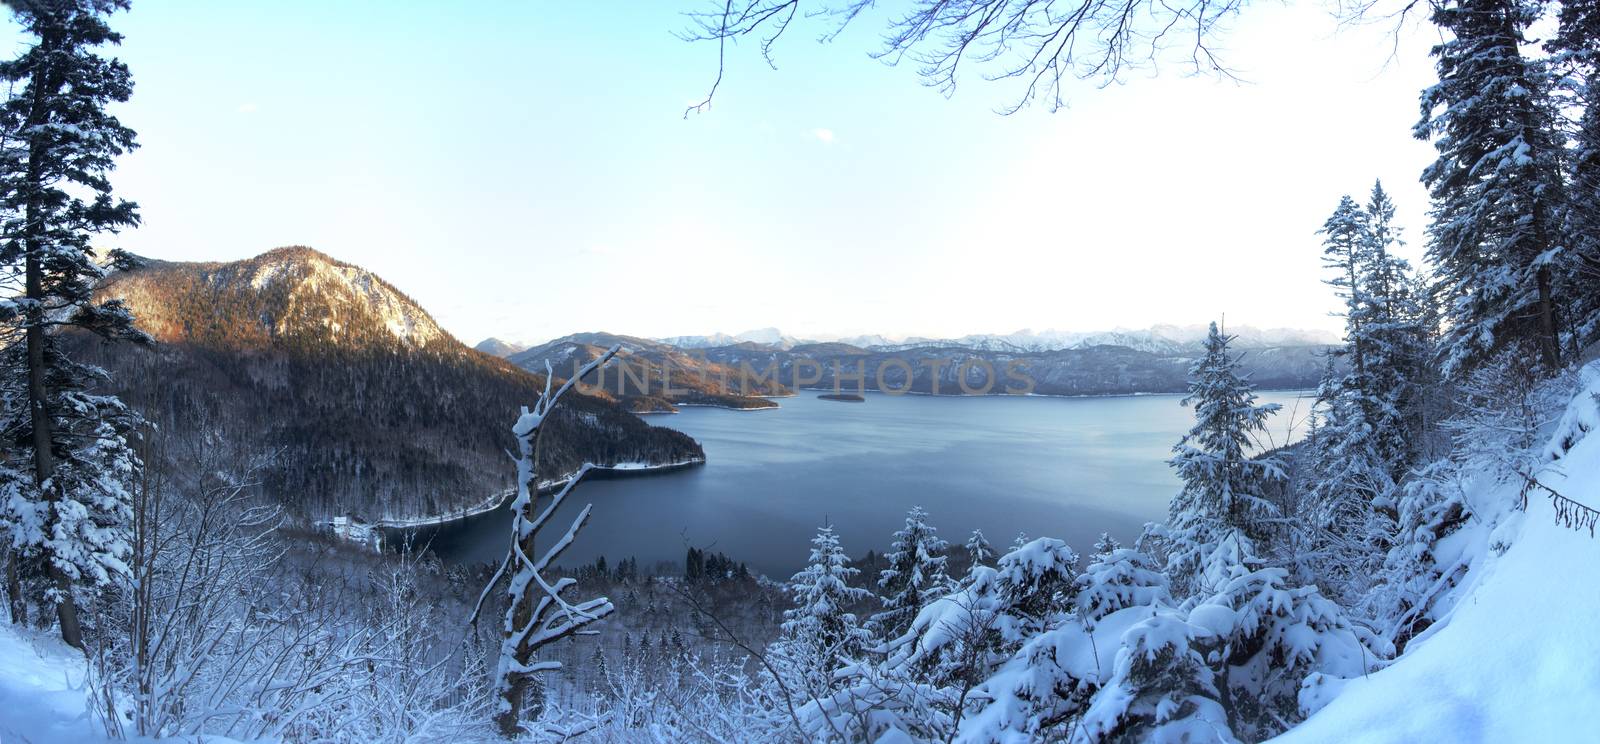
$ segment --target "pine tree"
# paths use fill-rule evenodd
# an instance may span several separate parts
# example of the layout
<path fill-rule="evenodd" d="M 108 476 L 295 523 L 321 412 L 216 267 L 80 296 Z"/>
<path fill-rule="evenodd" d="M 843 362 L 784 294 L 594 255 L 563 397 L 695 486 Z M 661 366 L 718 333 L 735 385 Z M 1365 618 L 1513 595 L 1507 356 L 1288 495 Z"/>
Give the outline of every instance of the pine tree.
<path fill-rule="evenodd" d="M 1428 253 L 1438 273 L 1448 330 L 1442 357 L 1450 375 L 1474 367 L 1495 352 L 1514 344 L 1543 360 L 1549 370 L 1561 363 L 1554 268 L 1561 260 L 1555 216 L 1562 199 L 1559 175 L 1561 148 L 1555 137 L 1555 117 L 1550 105 L 1550 77 L 1540 63 L 1522 56 L 1526 29 L 1538 17 L 1540 5 L 1526 0 L 1455 0 L 1436 5 L 1431 19 L 1453 37 L 1433 48 L 1440 82 L 1422 93 L 1422 118 L 1413 131 L 1418 139 L 1434 139 L 1440 158 L 1422 174 L 1434 201 Z"/>
<path fill-rule="evenodd" d="M 1199 562 L 1209 546 L 1236 532 L 1252 542 L 1267 537 L 1266 519 L 1277 516 L 1277 507 L 1263 495 L 1269 483 L 1284 478 L 1281 463 L 1275 456 L 1251 458 L 1248 453 L 1258 432 L 1264 431 L 1269 417 L 1280 407 L 1275 404 L 1259 405 L 1250 384 L 1238 373 L 1238 361 L 1227 349 L 1231 340 L 1213 323 L 1210 327 L 1203 356 L 1190 368 L 1190 391 L 1181 403 L 1194 409 L 1196 423 L 1173 449 L 1175 455 L 1170 461 L 1184 485 L 1169 507 L 1169 525 L 1154 535 L 1167 557 L 1167 568 L 1175 590 L 1185 597 L 1200 589 Z"/>
<path fill-rule="evenodd" d="M 849 660 L 858 657 L 870 639 L 870 634 L 859 626 L 855 615 L 846 610 L 850 605 L 871 596 L 867 590 L 850 586 L 850 580 L 860 572 L 852 566 L 831 526 L 823 526 L 814 538 L 808 565 L 792 577 L 789 587 L 795 606 L 784 612 L 781 639 L 775 645 L 774 654 L 803 687 L 814 695 L 830 688 L 833 671 Z"/>
<path fill-rule="evenodd" d="M 907 514 L 904 527 L 894 534 L 891 549 L 885 556 L 890 567 L 880 572 L 878 584 L 881 593 L 884 610 L 871 618 L 870 623 L 884 638 L 895 638 L 904 632 L 921 608 L 948 591 L 950 583 L 945 569 L 947 543 L 936 536 L 936 529 L 927 523 L 927 513 L 919 506 L 914 506 Z"/>
<path fill-rule="evenodd" d="M 62 0 L 11 4 L 16 21 L 33 41 L 18 57 L 0 64 L 0 78 L 11 85 L 11 95 L 0 108 L 0 126 L 6 134 L 0 146 L 0 225 L 0 264 L 23 285 L 0 305 L 0 319 L 22 333 L 21 353 L 7 359 L 9 372 L 25 378 L 27 416 L 9 461 L 29 463 L 29 479 L 13 479 L 7 515 L 14 549 L 43 563 L 64 641 L 82 647 L 76 594 L 103 585 L 124 568 L 131 500 L 125 486 L 139 465 L 124 440 L 138 420 L 117 398 L 88 392 L 103 374 L 66 356 L 60 329 L 78 328 L 111 340 L 146 340 L 120 301 L 95 302 L 92 289 L 108 268 L 96 261 L 93 237 L 138 224 L 135 204 L 114 197 L 108 177 L 116 158 L 135 147 L 135 133 L 107 111 L 109 105 L 128 100 L 133 84 L 125 64 L 95 54 L 97 47 L 121 42 L 104 18 L 128 6 L 125 0 Z M 115 252 L 109 265 L 126 265 L 129 257 Z"/>

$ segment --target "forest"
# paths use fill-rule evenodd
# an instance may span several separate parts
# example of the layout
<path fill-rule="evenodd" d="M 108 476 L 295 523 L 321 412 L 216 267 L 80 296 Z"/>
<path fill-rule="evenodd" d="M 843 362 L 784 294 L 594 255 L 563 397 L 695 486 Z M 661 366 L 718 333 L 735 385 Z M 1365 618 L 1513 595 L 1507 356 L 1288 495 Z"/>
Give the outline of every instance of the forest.
<path fill-rule="evenodd" d="M 1600 689 L 1592 676 L 1595 534 L 1600 515 L 1600 51 L 1600 3 L 1444 0 L 1394 11 L 1425 14 L 1441 35 L 1412 136 L 1433 144 L 1427 224 L 1403 226 L 1384 183 L 1351 184 L 1300 249 L 1318 255 L 1340 304 L 1344 341 L 1324 354 L 1307 436 L 1277 449 L 1261 443 L 1271 413 L 1220 318 L 1185 371 L 1183 404 L 1193 417 L 1166 460 L 1180 483 L 1166 514 L 1132 542 L 1073 546 L 1050 536 L 989 537 L 913 507 L 883 545 L 844 545 L 830 522 L 819 523 L 803 568 L 791 577 L 762 577 L 714 546 L 687 546 L 682 566 L 562 562 L 593 514 L 582 503 L 586 478 L 611 464 L 703 460 L 699 444 L 578 390 L 624 350 L 595 347 L 571 376 L 531 373 L 461 346 L 399 292 L 352 267 L 297 247 L 230 264 L 174 264 L 98 248 L 108 236 L 140 227 L 139 208 L 112 189 L 113 167 L 138 141 L 113 112 L 133 94 L 131 70 L 112 55 L 124 0 L 15 0 L 7 4 L 27 43 L 0 65 L 0 283 L 0 525 L 7 620 L 0 628 L 0 708 L 0 738 L 21 740 L 432 741 L 1152 742 L 1586 740 Z M 1019 87 L 1018 104 L 1058 108 L 1070 79 L 1113 80 L 1178 40 L 1196 66 L 1218 65 L 1216 36 L 1245 3 L 1122 4 L 979 0 L 895 3 L 882 51 L 914 60 L 926 82 L 949 93 L 967 62 Z M 486 568 L 446 565 L 415 545 L 375 554 L 313 530 L 312 519 L 351 511 L 405 517 L 448 511 L 509 487 L 506 556 Z M 712 95 L 725 97 L 726 48 L 742 38 L 769 47 L 808 21 L 834 28 L 870 17 L 871 0 L 730 0 L 694 14 L 688 38 L 720 53 Z M 451 442 L 420 439 L 414 428 L 445 419 L 463 434 Z M 1422 265 L 1401 257 L 1406 240 L 1425 241 Z M 1234 292 L 1260 281 L 1240 267 Z M 715 116 L 708 97 L 686 115 Z"/>

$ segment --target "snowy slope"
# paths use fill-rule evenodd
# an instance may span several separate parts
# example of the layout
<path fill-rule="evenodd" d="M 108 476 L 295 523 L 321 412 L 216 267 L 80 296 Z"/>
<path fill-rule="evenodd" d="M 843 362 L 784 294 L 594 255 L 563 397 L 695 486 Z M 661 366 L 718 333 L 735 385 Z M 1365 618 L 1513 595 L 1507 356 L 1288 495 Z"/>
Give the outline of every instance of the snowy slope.
<path fill-rule="evenodd" d="M 69 743 L 104 740 L 104 731 L 86 715 L 86 698 L 83 685 L 85 668 L 83 657 L 51 634 L 34 632 L 0 621 L 0 742 L 30 742 L 34 744 Z"/>
<path fill-rule="evenodd" d="M 1550 742 L 1600 741 L 1600 726 L 1593 718 L 1600 705 L 1600 586 L 1595 580 L 1600 559 L 1600 541 L 1585 527 L 1577 531 L 1560 526 L 1548 494 L 1532 490 L 1526 514 L 1510 514 L 1498 531 L 1500 536 L 1515 536 L 1511 547 L 1498 557 L 1488 550 L 1470 576 L 1470 584 L 1448 619 L 1416 642 L 1391 667 L 1346 684 L 1342 694 L 1300 726 L 1275 740 L 1284 744 L 1324 742 L 1404 743 L 1415 742 Z M 1582 385 L 1547 448 L 1548 465 L 1536 478 L 1556 491 L 1591 506 L 1600 505 L 1600 389 L 1600 366 L 1589 366 Z M 1521 489 L 1513 483 L 1474 493 L 1474 504 L 1514 503 Z"/>

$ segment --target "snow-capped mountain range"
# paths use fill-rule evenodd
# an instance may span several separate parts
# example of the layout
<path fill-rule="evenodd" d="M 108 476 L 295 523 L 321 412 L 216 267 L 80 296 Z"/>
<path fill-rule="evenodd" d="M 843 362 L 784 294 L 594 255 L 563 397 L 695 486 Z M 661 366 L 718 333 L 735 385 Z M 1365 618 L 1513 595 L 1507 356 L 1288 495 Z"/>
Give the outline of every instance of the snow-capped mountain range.
<path fill-rule="evenodd" d="M 1093 332 L 1025 329 L 1006 334 L 971 334 L 957 338 L 891 337 L 876 334 L 836 338 L 802 339 L 784 334 L 778 328 L 764 328 L 731 335 L 723 333 L 695 336 L 681 336 L 658 339 L 681 348 L 712 348 L 747 342 L 761 344 L 785 350 L 807 343 L 835 342 L 872 350 L 887 350 L 932 346 L 957 347 L 988 351 L 1033 352 L 1086 348 L 1103 345 L 1119 346 L 1159 354 L 1181 354 L 1198 348 L 1207 334 L 1207 325 L 1198 324 L 1183 326 L 1163 324 L 1142 329 L 1119 328 Z M 1260 329 L 1250 326 L 1237 326 L 1226 329 L 1235 339 L 1236 348 L 1259 348 L 1337 344 L 1340 338 L 1326 331 L 1285 328 Z"/>

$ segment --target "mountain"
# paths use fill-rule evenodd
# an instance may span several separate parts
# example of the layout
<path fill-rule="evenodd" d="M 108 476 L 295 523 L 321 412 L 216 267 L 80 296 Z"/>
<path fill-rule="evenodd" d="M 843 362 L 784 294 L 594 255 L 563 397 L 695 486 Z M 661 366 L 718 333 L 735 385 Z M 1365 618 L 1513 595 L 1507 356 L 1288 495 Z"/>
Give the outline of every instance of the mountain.
<path fill-rule="evenodd" d="M 1111 345 L 1162 355 L 1191 353 L 1200 349 L 1207 334 L 1208 324 L 1181 326 L 1166 324 L 1143 329 L 1118 329 L 1090 332 L 1023 329 L 1009 334 L 971 334 L 955 338 L 910 337 L 898 340 L 878 334 L 860 335 L 832 340 L 864 349 L 899 350 L 926 347 L 959 347 L 982 351 L 1023 353 L 1053 351 Z M 1226 330 L 1235 337 L 1233 348 L 1250 349 L 1301 346 L 1323 346 L 1339 344 L 1340 338 L 1330 332 L 1287 328 L 1258 329 L 1250 326 L 1235 326 Z M 789 336 L 774 328 L 765 328 L 731 336 L 721 333 L 704 336 L 679 336 L 656 340 L 684 349 L 700 349 L 732 346 L 744 342 L 756 343 L 782 350 L 819 342 Z"/>
<path fill-rule="evenodd" d="M 580 333 L 561 338 L 510 356 L 508 361 L 530 371 L 542 372 L 548 363 L 558 376 L 579 368 L 596 358 L 613 345 L 622 347 L 617 358 L 601 370 L 595 384 L 613 394 L 634 412 L 675 412 L 675 405 L 706 405 L 743 409 L 775 407 L 776 403 L 759 396 L 782 396 L 792 394 L 790 390 L 777 382 L 741 377 L 738 370 L 707 359 L 698 351 L 691 353 L 661 341 L 604 333 Z"/>
<path fill-rule="evenodd" d="M 497 357 L 505 358 L 527 349 L 528 345 L 512 342 L 508 342 L 491 336 L 481 341 L 473 347 L 477 351 Z"/>
<path fill-rule="evenodd" d="M 304 516 L 318 518 L 350 512 L 367 519 L 420 517 L 458 511 L 510 486 L 513 473 L 504 453 L 518 406 L 533 404 L 544 380 L 503 360 L 469 349 L 450 336 L 414 301 L 372 273 L 305 247 L 277 249 L 248 260 L 222 263 L 179 263 L 145 260 L 137 268 L 110 275 L 96 290 L 101 299 L 122 298 L 157 344 L 148 350 L 72 336 L 85 360 L 110 370 L 115 391 L 172 435 L 229 442 L 276 456 L 260 475 L 261 487 Z M 604 394 L 567 396 L 551 423 L 540 477 L 551 478 L 575 471 L 583 462 L 668 464 L 704 461 L 700 445 L 679 431 L 649 426 Z"/>
<path fill-rule="evenodd" d="M 732 345 L 740 343 L 754 343 L 786 349 L 805 342 L 799 339 L 785 335 L 778 328 L 763 328 L 730 335 L 721 332 L 703 336 L 682 336 L 663 338 L 655 340 L 683 349 L 707 348 Z"/>
<path fill-rule="evenodd" d="M 792 386 L 816 389 L 832 389 L 838 376 L 841 389 L 879 389 L 879 371 L 886 389 L 945 394 L 1027 393 L 1049 395 L 1086 395 L 1183 392 L 1187 387 L 1187 372 L 1196 354 L 1188 351 L 1155 353 L 1122 345 L 1104 344 L 1044 351 L 1022 351 L 1001 347 L 985 348 L 949 343 L 933 343 L 905 348 L 865 348 L 836 343 L 802 344 L 785 351 L 752 343 L 699 350 L 706 358 L 737 370 L 749 369 Z M 1316 386 L 1324 370 L 1326 346 L 1302 345 L 1243 350 L 1241 366 L 1260 389 L 1304 389 Z M 988 370 L 993 370 L 994 382 L 989 384 Z"/>
<path fill-rule="evenodd" d="M 989 351 L 1034 352 L 1089 348 L 1095 346 L 1112 345 L 1163 355 L 1181 354 L 1197 351 L 1202 345 L 1208 330 L 1208 325 L 1197 324 L 1188 326 L 1158 325 L 1145 329 L 1116 329 L 1108 331 L 1080 332 L 1049 330 L 1037 332 L 1027 329 L 1008 334 L 975 334 L 953 339 L 935 339 L 917 338 L 886 346 L 893 348 L 909 348 L 921 346 L 956 346 Z M 1227 329 L 1229 334 L 1235 336 L 1234 348 L 1251 349 L 1293 346 L 1325 346 L 1339 343 L 1339 337 L 1325 332 L 1283 328 L 1259 329 L 1247 325 Z"/>

